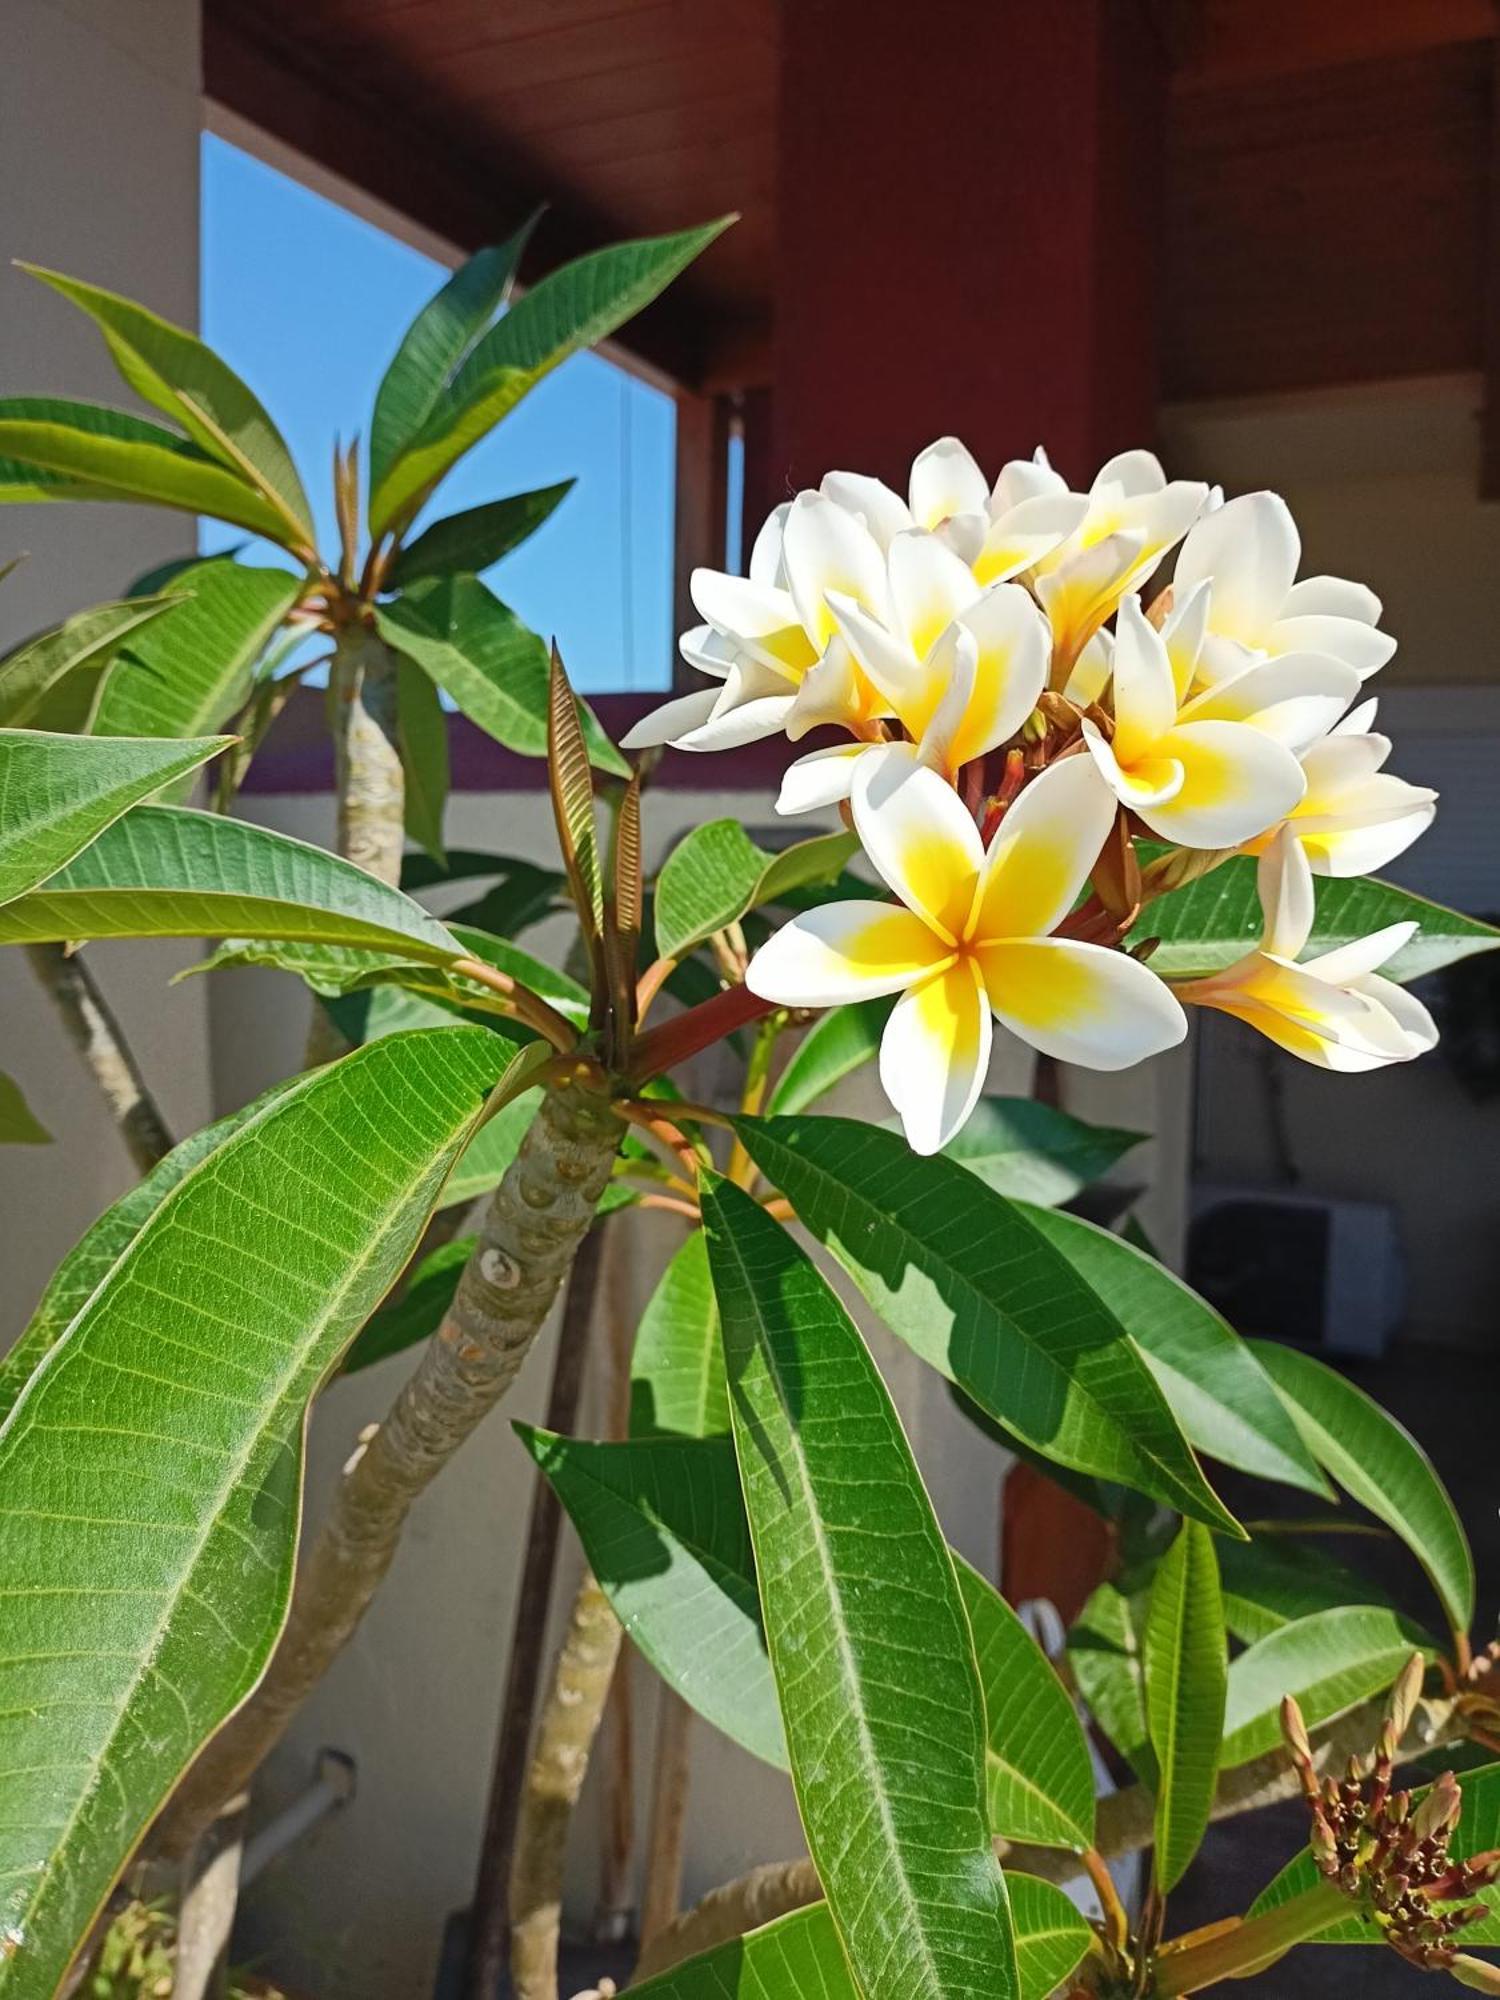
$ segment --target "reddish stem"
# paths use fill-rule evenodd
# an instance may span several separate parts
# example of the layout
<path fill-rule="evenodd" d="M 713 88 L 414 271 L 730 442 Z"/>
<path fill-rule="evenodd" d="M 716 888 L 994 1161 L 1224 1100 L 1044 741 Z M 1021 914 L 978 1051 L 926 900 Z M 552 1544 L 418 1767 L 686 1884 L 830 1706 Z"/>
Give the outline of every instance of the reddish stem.
<path fill-rule="evenodd" d="M 777 1004 L 753 994 L 740 984 L 727 989 L 641 1036 L 632 1050 L 629 1071 L 631 1083 L 637 1085 L 659 1075 L 748 1024 L 773 1012 Z"/>

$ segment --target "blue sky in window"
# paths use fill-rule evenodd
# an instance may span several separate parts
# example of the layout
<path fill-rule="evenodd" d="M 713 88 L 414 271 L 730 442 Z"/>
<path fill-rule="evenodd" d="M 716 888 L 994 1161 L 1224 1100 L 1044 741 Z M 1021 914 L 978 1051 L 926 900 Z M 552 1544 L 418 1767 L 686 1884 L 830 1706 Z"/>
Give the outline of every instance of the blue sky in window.
<path fill-rule="evenodd" d="M 577 486 L 537 534 L 485 578 L 536 631 L 558 640 L 575 684 L 585 691 L 664 688 L 670 684 L 675 415 L 670 398 L 593 355 L 580 355 L 543 382 L 444 482 L 423 521 L 491 499 L 573 477 Z M 304 476 L 325 550 L 335 547 L 329 473 L 333 439 L 365 430 L 378 382 L 409 321 L 445 277 L 444 269 L 420 252 L 210 133 L 202 144 L 202 325 L 204 336 L 251 384 L 281 425 Z M 202 545 L 216 550 L 242 543 L 242 532 L 206 522 Z"/>

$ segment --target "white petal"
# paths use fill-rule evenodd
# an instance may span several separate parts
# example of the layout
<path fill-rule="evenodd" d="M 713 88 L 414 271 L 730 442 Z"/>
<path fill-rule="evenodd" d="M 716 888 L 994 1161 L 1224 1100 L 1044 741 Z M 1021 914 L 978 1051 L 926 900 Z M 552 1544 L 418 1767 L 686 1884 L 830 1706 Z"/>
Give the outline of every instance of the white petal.
<path fill-rule="evenodd" d="M 1355 734 L 1335 733 L 1305 750 L 1302 760 L 1308 786 L 1302 809 L 1307 814 L 1340 811 L 1350 795 L 1365 786 L 1380 771 L 1392 748 L 1389 737 L 1367 732 Z"/>
<path fill-rule="evenodd" d="M 1116 800 L 1089 758 L 1071 755 L 1034 778 L 1006 813 L 989 846 L 979 884 L 971 935 L 980 940 L 1027 938 L 1048 934 L 1072 908 L 1102 850 L 1116 816 Z"/>
<path fill-rule="evenodd" d="M 1438 1029 L 1428 1009 L 1402 985 L 1382 977 L 1368 975 L 1359 982 L 1358 990 L 1389 1012 L 1398 1031 L 1406 1038 L 1413 1054 L 1424 1053 L 1436 1045 L 1439 1039 Z"/>
<path fill-rule="evenodd" d="M 1387 926 L 1376 932 L 1334 948 L 1304 962 L 1302 969 L 1335 986 L 1352 987 L 1367 976 L 1374 973 L 1409 943 L 1420 927 L 1416 922 L 1408 921 Z"/>
<path fill-rule="evenodd" d="M 1087 497 L 1065 492 L 1038 494 L 1001 511 L 989 524 L 980 551 L 972 558 L 975 575 L 980 584 L 989 585 L 1017 576 L 1059 547 L 1081 524 L 1088 509 Z"/>
<path fill-rule="evenodd" d="M 1436 815 L 1435 804 L 1428 802 L 1379 819 L 1339 826 L 1305 826 L 1299 817 L 1290 822 L 1316 874 L 1345 879 L 1381 872 L 1429 829 Z"/>
<path fill-rule="evenodd" d="M 795 683 L 818 655 L 802 626 L 797 608 L 789 592 L 753 580 L 703 568 L 693 570 L 689 588 L 695 608 L 710 625 Z"/>
<path fill-rule="evenodd" d="M 972 569 L 983 551 L 989 527 L 987 515 L 980 513 L 969 512 L 951 515 L 931 532 L 958 556 L 968 568 Z"/>
<path fill-rule="evenodd" d="M 748 564 L 748 575 L 751 581 L 764 586 L 785 589 L 786 578 L 782 557 L 782 550 L 785 522 L 791 503 L 787 501 L 779 504 L 767 518 L 753 543 Z"/>
<path fill-rule="evenodd" d="M 758 997 L 786 1006 L 823 1007 L 898 992 L 951 956 L 920 919 L 907 910 L 879 902 L 859 900 L 822 905 L 798 916 L 772 935 L 751 958 L 745 984 Z"/>
<path fill-rule="evenodd" d="M 1195 848 L 1235 847 L 1256 837 L 1291 814 L 1303 795 L 1305 782 L 1299 762 L 1287 748 L 1247 724 L 1203 720 L 1173 729 L 1157 746 L 1160 755 L 1177 759 L 1184 769 L 1183 787 L 1168 802 L 1138 809 L 1145 822 L 1164 838 Z"/>
<path fill-rule="evenodd" d="M 1071 661 L 1115 608 L 1120 596 L 1144 562 L 1145 540 L 1143 534 L 1120 531 L 1082 549 L 1069 541 L 1047 561 L 1057 566 L 1040 568 L 1035 587 L 1051 624 L 1059 657 Z"/>
<path fill-rule="evenodd" d="M 970 755 L 979 754 L 968 749 L 969 721 L 972 716 L 978 651 L 972 634 L 956 623 L 944 633 L 924 664 L 923 671 L 937 695 L 919 739 L 919 759 L 952 781 Z"/>
<path fill-rule="evenodd" d="M 685 660 L 699 670 L 721 680 L 726 676 L 738 653 L 736 642 L 726 638 L 707 624 L 688 629 L 679 639 L 679 651 Z"/>
<path fill-rule="evenodd" d="M 784 772 L 776 807 L 777 814 L 794 815 L 840 803 L 849 797 L 856 760 L 875 746 L 856 742 L 837 745 L 807 753 L 794 761 Z"/>
<path fill-rule="evenodd" d="M 910 474 L 909 498 L 912 516 L 918 527 L 931 530 L 951 516 L 963 514 L 986 515 L 990 486 L 968 449 L 955 437 L 944 437 L 923 450 L 914 462 Z"/>
<path fill-rule="evenodd" d="M 1381 600 L 1366 585 L 1336 577 L 1319 575 L 1305 578 L 1295 583 L 1288 592 L 1282 608 L 1283 617 L 1326 616 L 1349 619 L 1372 626 L 1378 623 L 1382 612 Z"/>
<path fill-rule="evenodd" d="M 1211 599 L 1211 586 L 1206 579 L 1180 592 L 1174 588 L 1172 606 L 1160 628 L 1171 665 L 1179 703 L 1185 699 L 1197 675 L 1207 629 Z"/>
<path fill-rule="evenodd" d="M 862 520 L 882 550 L 888 549 L 891 539 L 914 526 L 907 503 L 882 481 L 867 475 L 835 471 L 824 475 L 820 489 L 823 495 Z"/>
<path fill-rule="evenodd" d="M 1177 998 L 1149 967 L 1121 952 L 1081 942 L 1048 937 L 995 944 L 979 951 L 990 1003 L 998 1020 L 1031 1046 L 1059 1060 L 1109 1072 L 1125 1068 L 1179 1044 L 1186 1037 L 1187 1019 Z"/>
<path fill-rule="evenodd" d="M 1261 492 L 1244 495 L 1201 517 L 1189 531 L 1178 558 L 1175 576 L 1178 589 L 1185 589 L 1207 577 L 1213 582 L 1212 630 L 1252 646 L 1262 646 L 1292 586 L 1300 556 L 1300 538 L 1287 505 L 1277 494 Z"/>
<path fill-rule="evenodd" d="M 953 741 L 953 763 L 956 767 L 986 753 L 1014 736 L 1033 711 L 1046 684 L 1050 655 L 1050 630 L 1030 595 L 1017 585 L 999 584 L 980 597 L 960 616 L 960 629 L 972 638 L 976 651 L 975 671 L 967 709 Z"/>
<path fill-rule="evenodd" d="M 1127 769 L 1121 766 L 1112 746 L 1092 719 L 1085 716 L 1081 728 L 1081 734 L 1094 764 L 1116 798 L 1132 810 L 1138 811 L 1172 800 L 1181 791 L 1185 778 L 1184 768 L 1178 759 L 1154 755 L 1140 760 Z"/>
<path fill-rule="evenodd" d="M 1181 722 L 1212 720 L 1247 722 L 1296 751 L 1302 751 L 1333 728 L 1359 689 L 1359 678 L 1353 668 L 1334 658 L 1314 654 L 1290 653 L 1258 661 L 1199 695 L 1182 711 Z"/>
<path fill-rule="evenodd" d="M 1171 665 L 1164 640 L 1144 616 L 1138 596 L 1124 597 L 1120 606 L 1113 657 L 1113 703 L 1116 727 L 1114 745 L 1116 759 L 1127 768 L 1150 750 L 1172 728 L 1177 716 L 1177 697 Z"/>
<path fill-rule="evenodd" d="M 1113 487 L 1129 497 L 1162 491 L 1166 484 L 1165 473 L 1157 456 L 1148 450 L 1136 449 L 1116 455 L 1101 467 L 1092 484 L 1091 492 L 1102 493 Z"/>
<path fill-rule="evenodd" d="M 829 598 L 840 633 L 866 677 L 911 734 L 919 735 L 929 719 L 937 695 L 931 691 L 925 666 L 905 643 L 848 597 L 834 591 Z"/>
<path fill-rule="evenodd" d="M 1101 628 L 1088 642 L 1080 653 L 1063 689 L 1066 698 L 1081 707 L 1086 707 L 1099 701 L 1109 681 L 1112 671 L 1114 638 L 1108 630 Z"/>
<path fill-rule="evenodd" d="M 708 721 L 720 698 L 720 690 L 712 688 L 693 692 L 668 702 L 642 718 L 620 739 L 622 749 L 631 750 L 649 748 L 672 743 Z"/>
<path fill-rule="evenodd" d="M 820 494 L 803 493 L 793 502 L 785 527 L 784 554 L 791 592 L 804 628 L 820 652 L 835 629 L 834 616 L 826 600 L 829 592 L 836 591 L 848 596 L 878 617 L 884 614 L 886 598 L 885 566 L 880 547 L 863 523 Z"/>
<path fill-rule="evenodd" d="M 877 748 L 857 764 L 851 795 L 854 822 L 867 855 L 881 877 L 908 908 L 918 912 L 933 929 L 952 942 L 961 934 L 970 910 L 984 853 L 974 821 L 950 786 L 930 768 L 914 766 L 905 745 Z"/>
<path fill-rule="evenodd" d="M 856 727 L 871 719 L 872 710 L 879 708 L 846 640 L 835 632 L 821 660 L 803 677 L 789 715 L 786 734 L 795 742 L 813 728 L 826 725 Z"/>
<path fill-rule="evenodd" d="M 979 596 L 979 588 L 967 563 L 936 535 L 915 530 L 892 541 L 888 556 L 890 597 L 895 629 L 919 660 L 926 657 L 942 633 Z"/>
<path fill-rule="evenodd" d="M 912 985 L 897 1003 L 882 1036 L 879 1067 L 882 1086 L 901 1119 L 911 1150 L 923 1155 L 938 1152 L 967 1121 L 983 1087 L 989 1063 L 992 1035 L 991 1017 L 973 959 L 961 958 L 947 968 Z"/>
<path fill-rule="evenodd" d="M 1307 859 L 1288 829 L 1283 829 L 1258 861 L 1257 886 L 1263 917 L 1262 948 L 1266 952 L 1289 961 L 1297 959 L 1311 932 L 1315 911 L 1313 882 Z"/>
<path fill-rule="evenodd" d="M 794 698 L 791 694 L 755 698 L 735 707 L 724 707 L 700 725 L 673 739 L 676 748 L 685 750 L 706 751 L 736 748 L 779 734 L 785 729 Z"/>
<path fill-rule="evenodd" d="M 1338 736 L 1367 734 L 1373 730 L 1379 706 L 1378 698 L 1371 698 L 1356 707 L 1340 722 L 1332 733 Z"/>
<path fill-rule="evenodd" d="M 998 518 L 1008 511 L 1035 498 L 1055 498 L 1068 496 L 1067 482 L 1053 470 L 1043 450 L 1039 447 L 1032 460 L 1010 460 L 1002 469 L 992 491 L 989 509 L 992 518 Z M 1087 496 L 1076 496 L 1081 503 L 1077 513 L 1080 520 L 1087 507 Z"/>
<path fill-rule="evenodd" d="M 1279 618 L 1273 625 L 1267 639 L 1271 650 L 1278 653 L 1318 653 L 1342 660 L 1366 679 L 1385 665 L 1396 652 L 1397 642 L 1393 635 L 1348 618 L 1318 615 Z"/>

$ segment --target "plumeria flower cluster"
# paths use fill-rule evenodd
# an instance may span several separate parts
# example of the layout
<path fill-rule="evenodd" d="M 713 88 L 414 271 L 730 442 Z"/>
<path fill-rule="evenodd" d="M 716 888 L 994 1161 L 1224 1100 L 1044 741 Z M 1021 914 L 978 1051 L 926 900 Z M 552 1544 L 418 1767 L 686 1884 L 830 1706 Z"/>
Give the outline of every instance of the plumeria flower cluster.
<path fill-rule="evenodd" d="M 702 751 L 831 731 L 788 766 L 777 807 L 786 814 L 839 807 L 896 903 L 838 902 L 796 917 L 755 954 L 746 981 L 762 999 L 799 1008 L 896 995 L 882 1048 L 881 1078 L 917 1151 L 941 1149 L 970 1113 L 986 1078 L 994 1020 L 1045 1055 L 1103 1070 L 1127 1067 L 1184 1039 L 1184 1001 L 1237 1015 L 1304 1059 L 1346 1071 L 1412 1058 L 1436 1039 L 1427 1011 L 1378 971 L 1409 937 L 1403 926 L 1303 959 L 1313 927 L 1313 875 L 1352 877 L 1385 865 L 1431 823 L 1435 795 L 1392 775 L 1363 685 L 1394 653 L 1373 593 L 1341 578 L 1297 578 L 1301 543 L 1285 502 L 1266 491 L 1228 500 L 1199 482 L 1168 479 L 1152 453 L 1129 451 L 1106 463 L 1086 493 L 1072 491 L 1043 454 L 1006 465 L 992 485 L 960 441 L 948 437 L 917 457 L 904 498 L 876 478 L 838 471 L 776 509 L 755 541 L 746 577 L 696 570 L 692 598 L 704 622 L 682 638 L 683 656 L 715 685 L 665 704 L 625 741 Z M 1142 902 L 1238 853 L 1257 855 L 1265 928 L 1259 947 L 1221 973 L 1172 985 L 1150 969 Z M 1142 870 L 1139 843 L 1167 848 Z"/>

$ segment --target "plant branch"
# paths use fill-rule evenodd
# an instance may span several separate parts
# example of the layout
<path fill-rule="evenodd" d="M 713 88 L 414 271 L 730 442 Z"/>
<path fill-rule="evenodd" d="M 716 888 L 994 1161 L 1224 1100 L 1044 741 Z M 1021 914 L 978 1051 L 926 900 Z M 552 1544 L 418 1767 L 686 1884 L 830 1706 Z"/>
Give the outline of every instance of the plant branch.
<path fill-rule="evenodd" d="M 79 952 L 70 955 L 61 943 L 37 943 L 24 948 L 33 971 L 55 1005 L 63 1025 L 96 1080 L 134 1164 L 143 1176 L 171 1152 L 174 1142 L 118 1021 Z"/>
<path fill-rule="evenodd" d="M 823 1892 L 810 1860 L 765 1865 L 713 1891 L 656 1938 L 637 1969 L 637 1978 L 655 1975 L 692 1956 L 821 1898 Z M 1214 1821 L 1235 1816 L 1296 1795 L 1300 1782 L 1284 1751 L 1278 1751 L 1222 1776 L 1211 1815 Z M 1140 1850 L 1153 1838 L 1154 1801 L 1147 1787 L 1136 1785 L 1098 1801 L 1096 1848 L 1106 1858 Z M 1341 1718 L 1326 1731 L 1314 1751 L 1317 1768 L 1338 1770 L 1352 1755 L 1367 1750 L 1386 1712 L 1384 1695 Z M 1429 1752 L 1463 1733 L 1453 1700 L 1421 1702 L 1402 1746 L 1407 1759 Z M 1076 1878 L 1083 1864 L 1072 1852 L 996 1842 L 1006 1866 L 1061 1883 Z"/>
<path fill-rule="evenodd" d="M 537 1030 L 560 1053 L 570 1053 L 577 1045 L 579 1037 L 573 1025 L 547 1002 L 512 976 L 477 959 L 465 958 L 454 962 L 447 968 L 450 972 L 484 986 L 505 1001 L 510 1012 L 518 1019 Z"/>
<path fill-rule="evenodd" d="M 1226 1926 L 1216 1926 L 1198 1942 L 1186 1939 L 1156 1955 L 1153 1994 L 1167 2000 L 1194 1993 L 1219 1982 L 1247 1977 L 1275 1963 L 1296 1945 L 1316 1936 L 1350 1913 L 1355 1906 L 1335 1882 L 1321 1880 L 1305 1892 L 1264 1915 Z"/>
<path fill-rule="evenodd" d="M 464 1978 L 466 1990 L 478 2000 L 492 2000 L 504 1972 L 508 1940 L 507 1892 L 512 1868 L 526 1759 L 543 1660 L 543 1649 L 561 1525 L 561 1505 L 549 1481 L 538 1468 L 533 1473 L 525 1555 L 513 1619 L 511 1645 L 484 1832 L 473 1895 Z M 583 1239 L 569 1275 L 544 1422 L 549 1431 L 571 1433 L 577 1418 L 588 1340 L 597 1296 L 606 1224 L 600 1222 Z"/>
<path fill-rule="evenodd" d="M 591 1574 L 585 1573 L 576 1597 L 539 1728 L 522 1798 L 510 1888 L 512 1990 L 516 2000 L 558 2000 L 557 1965 L 562 1890 L 568 1831 L 608 1696 L 623 1633 L 604 1593 Z"/>
<path fill-rule="evenodd" d="M 575 1084 L 550 1089 L 494 1195 L 474 1251 L 465 1265 L 452 1305 L 383 1423 L 365 1433 L 346 1467 L 324 1524 L 303 1562 L 282 1639 L 256 1693 L 210 1742 L 184 1779 L 161 1824 L 157 1846 L 168 1855 L 182 1852 L 227 1796 L 246 1781 L 359 1625 L 394 1556 L 410 1507 L 513 1384 L 588 1230 L 610 1174 L 622 1127 L 608 1100 Z"/>
<path fill-rule="evenodd" d="M 340 630 L 329 682 L 330 719 L 334 742 L 338 807 L 338 853 L 392 886 L 399 886 L 404 838 L 404 775 L 398 744 L 395 656 L 370 627 L 356 623 Z"/>
<path fill-rule="evenodd" d="M 757 997 L 741 984 L 726 989 L 639 1037 L 632 1049 L 629 1074 L 636 1086 L 674 1067 L 732 1033 L 771 1012 L 777 1004 Z"/>

